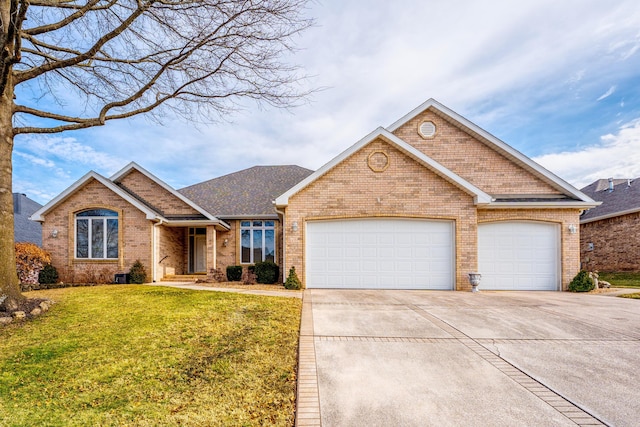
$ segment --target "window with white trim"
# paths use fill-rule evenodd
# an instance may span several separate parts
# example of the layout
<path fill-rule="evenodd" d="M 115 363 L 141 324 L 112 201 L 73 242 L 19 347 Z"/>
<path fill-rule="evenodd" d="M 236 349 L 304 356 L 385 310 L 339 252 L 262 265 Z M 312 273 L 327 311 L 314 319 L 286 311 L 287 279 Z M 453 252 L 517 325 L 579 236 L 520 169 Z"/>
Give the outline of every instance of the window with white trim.
<path fill-rule="evenodd" d="M 80 212 L 75 215 L 75 225 L 76 229 L 75 238 L 75 254 L 77 259 L 118 259 L 118 213 L 114 211 L 106 209 L 91 209 Z"/>
<path fill-rule="evenodd" d="M 251 264 L 263 261 L 270 261 L 275 262 L 275 221 L 251 220 L 253 221 L 240 221 L 241 250 L 241 263 L 246 264 Z"/>

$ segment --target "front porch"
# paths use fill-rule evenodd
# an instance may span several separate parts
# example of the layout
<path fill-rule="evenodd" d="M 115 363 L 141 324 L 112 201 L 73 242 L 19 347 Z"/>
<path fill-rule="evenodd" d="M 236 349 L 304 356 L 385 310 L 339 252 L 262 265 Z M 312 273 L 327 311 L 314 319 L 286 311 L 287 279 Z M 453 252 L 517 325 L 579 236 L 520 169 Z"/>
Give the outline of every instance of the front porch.
<path fill-rule="evenodd" d="M 154 256 L 153 282 L 166 281 L 194 282 L 200 279 L 206 279 L 208 274 L 217 269 L 217 249 L 219 238 L 218 233 L 227 233 L 228 230 L 217 225 L 201 224 L 193 224 L 180 225 L 170 223 L 166 224 L 153 224 Z"/>

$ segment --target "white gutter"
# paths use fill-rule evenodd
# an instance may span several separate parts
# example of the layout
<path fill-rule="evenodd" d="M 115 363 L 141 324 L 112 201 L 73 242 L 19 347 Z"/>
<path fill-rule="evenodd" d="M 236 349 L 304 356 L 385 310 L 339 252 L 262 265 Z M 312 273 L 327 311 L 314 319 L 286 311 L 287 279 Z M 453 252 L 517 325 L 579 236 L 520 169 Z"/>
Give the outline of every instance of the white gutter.
<path fill-rule="evenodd" d="M 532 209 L 561 208 L 577 208 L 585 210 L 601 205 L 601 202 L 589 203 L 580 201 L 568 202 L 563 202 L 493 202 L 487 205 L 482 205 L 477 208 L 480 209 L 519 209 L 523 208 Z"/>
<path fill-rule="evenodd" d="M 282 241 L 282 283 L 284 284 L 286 280 L 285 275 L 287 274 L 286 271 L 286 231 L 285 212 L 280 210 L 276 207 L 275 209 L 277 213 L 282 215 L 282 232 L 283 236 Z M 273 201 L 274 207 L 275 205 L 275 201 Z"/>
<path fill-rule="evenodd" d="M 602 220 L 619 216 L 640 212 L 640 208 L 637 207 L 632 209 L 621 211 L 616 212 L 595 217 L 584 220 L 580 220 L 580 224 L 584 224 L 588 223 Z"/>

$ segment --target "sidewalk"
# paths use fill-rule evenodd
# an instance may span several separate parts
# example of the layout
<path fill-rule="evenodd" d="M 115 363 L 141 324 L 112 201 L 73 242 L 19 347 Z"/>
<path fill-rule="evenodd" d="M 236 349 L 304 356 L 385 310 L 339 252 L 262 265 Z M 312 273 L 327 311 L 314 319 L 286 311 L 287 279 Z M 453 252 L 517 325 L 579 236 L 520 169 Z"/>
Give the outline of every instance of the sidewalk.
<path fill-rule="evenodd" d="M 210 291 L 236 293 L 269 296 L 295 298 L 302 298 L 302 291 L 292 291 L 284 290 L 280 291 L 276 290 L 255 290 L 247 289 L 207 286 L 198 284 L 191 282 L 157 282 L 155 283 L 148 283 L 145 285 L 154 286 L 162 286 L 193 290 Z"/>

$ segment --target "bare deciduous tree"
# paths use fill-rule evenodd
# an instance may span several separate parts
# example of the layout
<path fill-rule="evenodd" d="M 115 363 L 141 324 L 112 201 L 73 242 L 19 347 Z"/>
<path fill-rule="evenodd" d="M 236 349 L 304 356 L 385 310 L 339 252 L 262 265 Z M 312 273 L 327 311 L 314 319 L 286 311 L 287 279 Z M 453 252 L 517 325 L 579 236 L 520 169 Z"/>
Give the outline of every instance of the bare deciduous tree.
<path fill-rule="evenodd" d="M 304 16 L 306 0 L 0 0 L 0 194 L 0 308 L 15 305 L 21 298 L 16 274 L 13 237 L 12 166 L 11 159 L 15 135 L 32 133 L 55 133 L 103 125 L 108 121 L 148 113 L 158 118 L 168 114 L 215 119 L 233 109 L 239 100 L 248 98 L 280 107 L 292 106 L 306 95 L 295 85 L 299 80 L 298 69 L 283 62 L 285 55 L 292 51 L 292 38 L 313 23 Z"/>

